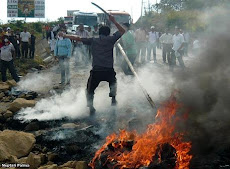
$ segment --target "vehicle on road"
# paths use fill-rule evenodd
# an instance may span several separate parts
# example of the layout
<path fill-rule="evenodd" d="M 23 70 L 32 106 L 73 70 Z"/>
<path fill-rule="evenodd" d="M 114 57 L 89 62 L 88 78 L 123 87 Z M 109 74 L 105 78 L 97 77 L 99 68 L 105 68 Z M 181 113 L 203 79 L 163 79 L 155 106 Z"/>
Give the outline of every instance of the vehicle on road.
<path fill-rule="evenodd" d="M 130 14 L 128 12 L 116 10 L 107 10 L 106 12 L 114 16 L 117 22 L 121 24 L 124 23 L 130 23 L 130 24 L 132 23 L 132 19 Z M 115 30 L 115 25 L 109 21 L 108 17 L 103 13 L 98 13 L 99 20 L 99 24 L 110 26 L 112 31 L 110 32 L 114 32 Z"/>
<path fill-rule="evenodd" d="M 87 13 L 87 12 L 76 11 L 78 12 L 74 12 L 73 15 L 73 23 L 72 30 L 75 31 L 77 30 L 75 28 L 79 26 L 80 24 L 84 24 L 84 27 L 89 27 L 89 26 L 93 28 L 93 26 L 98 24 L 98 17 L 97 13 L 92 12 L 88 13 L 90 12 Z"/>

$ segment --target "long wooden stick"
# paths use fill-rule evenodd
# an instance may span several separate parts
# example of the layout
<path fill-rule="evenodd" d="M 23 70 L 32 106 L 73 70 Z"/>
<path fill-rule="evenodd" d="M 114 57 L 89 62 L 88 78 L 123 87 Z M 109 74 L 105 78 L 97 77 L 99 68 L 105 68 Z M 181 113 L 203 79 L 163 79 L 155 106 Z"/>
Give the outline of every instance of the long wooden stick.
<path fill-rule="evenodd" d="M 152 99 L 145 88 L 143 86 L 136 72 L 135 71 L 133 66 L 129 59 L 124 50 L 120 44 L 121 43 L 117 43 L 117 45 L 119 49 L 124 57 L 124 58 L 132 72 L 136 78 L 138 82 L 138 83 L 142 90 L 146 98 L 150 104 L 153 109 L 156 109 L 156 106 Z"/>

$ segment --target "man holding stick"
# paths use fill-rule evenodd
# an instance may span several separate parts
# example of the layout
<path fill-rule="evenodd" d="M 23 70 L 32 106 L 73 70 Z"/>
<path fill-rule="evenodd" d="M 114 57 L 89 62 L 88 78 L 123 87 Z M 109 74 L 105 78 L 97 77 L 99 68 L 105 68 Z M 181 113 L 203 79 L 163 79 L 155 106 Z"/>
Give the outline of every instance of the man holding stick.
<path fill-rule="evenodd" d="M 93 62 L 92 63 L 92 69 L 90 72 L 90 76 L 88 80 L 86 92 L 87 101 L 87 105 L 90 109 L 90 115 L 94 115 L 96 110 L 95 109 L 93 105 L 94 93 L 95 90 L 98 86 L 101 81 L 107 81 L 109 84 L 110 89 L 110 93 L 109 96 L 112 97 L 112 105 L 116 105 L 117 104 L 116 97 L 117 86 L 116 73 L 114 70 L 113 66 L 114 62 L 113 55 L 113 51 L 114 45 L 119 38 L 125 33 L 125 29 L 119 24 L 118 24 L 113 16 L 109 15 L 109 20 L 114 23 L 118 30 L 119 31 L 115 32 L 111 37 L 110 34 L 110 28 L 107 26 L 102 26 L 99 30 L 99 37 L 97 38 L 82 38 L 72 35 L 66 35 L 64 36 L 73 40 L 80 41 L 87 45 L 91 45 L 92 49 Z"/>

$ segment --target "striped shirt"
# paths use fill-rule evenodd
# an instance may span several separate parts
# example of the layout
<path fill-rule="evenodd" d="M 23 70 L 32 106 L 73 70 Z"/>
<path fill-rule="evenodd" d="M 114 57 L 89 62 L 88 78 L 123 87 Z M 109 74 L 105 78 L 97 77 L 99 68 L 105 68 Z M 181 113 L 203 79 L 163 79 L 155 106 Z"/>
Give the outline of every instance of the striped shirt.
<path fill-rule="evenodd" d="M 85 30 L 81 31 L 80 30 L 76 32 L 76 36 L 77 35 L 81 38 L 88 38 L 89 36 L 88 31 Z"/>

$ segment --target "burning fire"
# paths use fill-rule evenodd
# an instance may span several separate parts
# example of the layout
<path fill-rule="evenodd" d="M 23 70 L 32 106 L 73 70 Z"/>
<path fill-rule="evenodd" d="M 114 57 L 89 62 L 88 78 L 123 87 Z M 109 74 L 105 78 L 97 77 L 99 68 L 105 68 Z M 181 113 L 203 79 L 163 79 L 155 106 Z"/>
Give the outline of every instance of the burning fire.
<path fill-rule="evenodd" d="M 107 163 L 108 161 L 112 164 L 115 164 L 110 168 L 129 169 L 137 169 L 141 167 L 148 167 L 152 162 L 158 163 L 162 162 L 161 155 L 157 155 L 157 161 L 156 159 L 156 155 L 160 145 L 166 144 L 170 144 L 175 150 L 175 169 L 189 169 L 189 164 L 192 157 L 189 153 L 191 146 L 191 142 L 183 142 L 183 137 L 184 133 L 176 133 L 175 130 L 176 123 L 181 122 L 185 117 L 183 119 L 175 116 L 177 109 L 181 106 L 172 98 L 162 105 L 161 108 L 157 111 L 156 120 L 154 124 L 149 125 L 147 129 L 144 133 L 140 135 L 135 132 L 130 132 L 123 130 L 120 131 L 119 135 L 113 134 L 106 138 L 106 143 L 96 152 L 95 156 L 89 165 L 93 169 L 95 169 L 96 165 L 96 160 L 100 159 L 103 152 L 104 152 L 109 148 L 107 147 L 112 147 L 113 151 L 110 151 L 107 157 Z M 131 151 L 127 150 L 128 145 L 131 141 L 133 144 L 130 150 Z"/>

